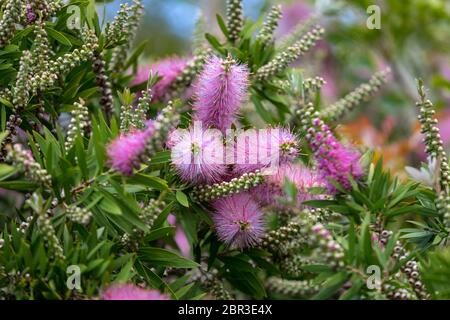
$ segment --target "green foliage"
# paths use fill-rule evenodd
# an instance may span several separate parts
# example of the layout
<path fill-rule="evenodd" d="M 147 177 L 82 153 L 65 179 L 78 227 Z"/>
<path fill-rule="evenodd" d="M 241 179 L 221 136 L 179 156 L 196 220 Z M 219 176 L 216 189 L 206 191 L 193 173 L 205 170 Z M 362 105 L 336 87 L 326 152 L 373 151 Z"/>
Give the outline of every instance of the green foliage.
<path fill-rule="evenodd" d="M 140 1 L 131 7 L 123 7 L 115 20 L 102 31 L 93 1 L 70 1 L 81 6 L 83 31 L 69 28 L 66 23 L 70 15 L 64 8 L 57 11 L 54 18 L 43 20 L 40 30 L 35 24 L 23 25 L 0 50 L 1 150 L 10 161 L 0 164 L 0 188 L 14 193 L 16 204 L 6 196 L 0 200 L 0 299 L 90 299 L 112 284 L 130 282 L 159 290 L 175 299 L 199 299 L 211 295 L 217 298 L 236 298 L 366 299 L 372 296 L 394 298 L 401 296 L 426 298 L 409 285 L 411 270 L 405 271 L 409 262 L 421 257 L 423 281 L 436 298 L 448 297 L 449 289 L 442 283 L 449 273 L 449 251 L 437 247 L 448 243 L 449 231 L 436 204 L 437 191 L 418 183 L 403 181 L 384 170 L 382 160 L 375 161 L 368 152 L 362 159 L 366 174 L 359 182 L 349 177 L 352 187 L 346 188 L 333 181 L 338 193 L 302 203 L 296 200 L 300 192 L 293 183 L 286 182 L 283 191 L 286 195 L 282 208 L 269 208 L 266 235 L 259 247 L 240 251 L 229 248 L 216 238 L 208 201 L 255 187 L 265 181 L 260 172 L 246 174 L 239 178 L 211 186 L 193 187 L 182 182 L 174 173 L 169 152 L 164 147 L 164 140 L 175 121 L 167 125 L 165 116 L 180 119 L 183 127 L 190 121 L 190 101 L 174 100 L 161 114 L 162 103 L 151 100 L 151 89 L 161 78 L 153 73 L 143 86 L 128 87 L 132 77 L 122 70 L 129 68 L 135 70 L 145 43 L 130 51 L 129 47 L 140 13 Z M 324 107 L 320 97 L 323 78 L 305 78 L 300 69 L 288 69 L 288 65 L 312 47 L 323 31 L 317 26 L 311 32 L 300 33 L 285 46 L 277 46 L 272 40 L 279 13 L 276 6 L 264 24 L 264 14 L 257 21 L 236 19 L 233 23 L 217 15 L 217 21 L 224 38 L 206 33 L 203 52 L 197 47 L 193 61 L 170 87 L 169 97 L 177 96 L 191 84 L 208 54 L 233 58 L 249 67 L 252 74 L 248 112 L 243 111 L 242 126 L 291 124 L 300 138 L 306 135 L 299 116 L 309 104 L 319 111 Z M 158 114 L 160 140 L 152 141 L 150 157 L 128 177 L 110 169 L 107 148 L 112 140 L 132 130 L 144 128 L 144 119 L 154 118 Z M 26 138 L 25 147 L 31 154 L 21 154 L 23 160 L 33 159 L 33 166 L 17 161 L 11 149 L 10 115 L 20 117 L 24 137 L 14 136 L 15 141 Z M 81 269 L 81 290 L 70 289 L 67 285 L 68 268 L 75 265 Z M 367 268 L 376 265 L 381 269 L 381 287 L 369 289 Z M 52 53 L 47 64 L 29 65 L 47 47 Z M 308 165 L 312 160 L 310 149 L 305 145 L 299 160 Z M 30 75 L 46 75 L 55 73 L 56 79 L 43 77 L 37 86 L 30 86 L 36 79 Z M 188 253 L 177 240 L 178 230 L 183 229 Z M 69 126 L 63 124 L 63 115 L 69 113 L 75 117 Z M 37 45 L 36 30 L 47 37 Z M 230 0 L 238 14 L 240 9 L 239 3 Z M 147 89 L 136 102 L 136 92 Z M 106 99 L 114 105 L 109 109 Z"/>

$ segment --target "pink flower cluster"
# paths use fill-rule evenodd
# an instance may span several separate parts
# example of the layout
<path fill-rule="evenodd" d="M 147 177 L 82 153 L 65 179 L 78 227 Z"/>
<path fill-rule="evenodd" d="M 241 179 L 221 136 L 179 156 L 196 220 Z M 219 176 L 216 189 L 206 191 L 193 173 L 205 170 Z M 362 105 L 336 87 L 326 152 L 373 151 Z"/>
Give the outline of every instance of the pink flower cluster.
<path fill-rule="evenodd" d="M 329 192 L 333 193 L 337 192 L 336 187 L 329 181 L 331 179 L 342 185 L 344 188 L 348 189 L 351 187 L 350 183 L 349 176 L 356 180 L 360 179 L 363 175 L 363 171 L 359 161 L 361 156 L 359 152 L 345 146 L 337 140 L 326 124 L 321 120 L 317 118 L 312 121 L 313 126 L 308 131 L 307 137 L 310 141 L 310 145 L 314 153 L 314 156 L 317 162 L 319 171 L 324 179 L 329 182 L 327 184 Z"/>
<path fill-rule="evenodd" d="M 292 161 L 298 156 L 298 148 L 297 137 L 287 129 L 280 127 L 266 129 L 264 132 L 254 130 L 250 130 L 240 133 L 237 137 L 234 157 L 235 163 L 233 176 L 239 176 L 245 173 L 253 172 L 257 170 L 265 169 L 272 165 L 278 167 L 278 165 Z"/>
<path fill-rule="evenodd" d="M 297 198 L 295 199 L 300 206 L 302 202 L 309 200 L 322 198 L 323 194 L 318 194 L 312 193 L 312 189 L 315 188 L 320 189 L 325 187 L 326 183 L 318 173 L 309 169 L 300 163 L 286 163 L 279 167 L 275 174 L 267 176 L 265 183 L 251 190 L 253 197 L 263 206 L 282 207 L 279 201 L 281 198 L 287 201 L 292 199 L 286 199 L 283 189 L 284 185 L 288 181 L 296 186 L 297 192 Z"/>

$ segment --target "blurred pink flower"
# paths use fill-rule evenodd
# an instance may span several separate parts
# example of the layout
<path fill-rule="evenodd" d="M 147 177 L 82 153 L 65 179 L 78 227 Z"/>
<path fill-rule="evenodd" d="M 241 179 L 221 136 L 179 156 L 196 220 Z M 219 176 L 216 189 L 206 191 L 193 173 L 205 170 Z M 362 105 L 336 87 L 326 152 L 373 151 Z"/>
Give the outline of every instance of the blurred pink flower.
<path fill-rule="evenodd" d="M 177 225 L 176 222 L 176 218 L 174 215 L 170 214 L 168 217 L 168 222 L 172 225 L 176 226 L 176 231 L 174 239 L 181 253 L 184 257 L 189 257 L 190 255 L 190 250 L 191 250 L 189 242 L 185 233 L 181 227 L 181 226 Z"/>
<path fill-rule="evenodd" d="M 303 22 L 310 17 L 312 12 L 312 8 L 306 2 L 302 1 L 296 1 L 296 2 L 289 4 L 282 5 L 282 18 L 279 23 L 279 26 L 277 30 L 278 35 L 282 36 L 292 31 L 299 23 Z"/>
<path fill-rule="evenodd" d="M 362 177 L 363 171 L 359 162 L 361 155 L 359 152 L 349 147 L 344 146 L 341 142 L 337 140 L 329 128 L 318 118 L 315 119 L 313 119 L 313 127 L 308 129 L 309 143 L 313 151 L 315 160 L 317 161 L 318 169 L 321 174 L 323 179 L 328 182 L 328 190 L 333 193 L 338 191 L 334 185 L 328 180 L 331 179 L 337 182 L 347 189 L 351 188 L 349 176 L 356 180 Z"/>
<path fill-rule="evenodd" d="M 172 57 L 164 59 L 158 61 L 153 64 L 140 67 L 132 83 L 134 85 L 136 85 L 147 81 L 150 70 L 154 73 L 158 72 L 158 76 L 162 78 L 154 85 L 153 90 L 153 99 L 156 101 L 164 101 L 166 97 L 167 92 L 171 85 L 186 67 L 187 63 L 185 59 L 177 57 Z"/>
<path fill-rule="evenodd" d="M 266 168 L 277 166 L 291 161 L 298 156 L 298 146 L 297 137 L 288 129 L 281 127 L 276 127 L 263 130 L 249 130 L 240 132 L 237 136 L 235 147 L 235 162 L 233 176 L 237 177 L 243 174 L 252 172 Z"/>
<path fill-rule="evenodd" d="M 134 131 L 124 134 L 122 134 L 110 143 L 107 148 L 107 152 L 110 166 L 124 175 L 131 175 L 134 168 L 139 168 L 140 164 L 140 159 L 145 150 L 147 139 L 152 136 L 154 130 L 153 126 L 149 126 L 147 129 Z M 151 125 L 151 122 L 147 123 Z"/>
<path fill-rule="evenodd" d="M 156 290 L 149 290 L 138 287 L 132 284 L 124 284 L 120 285 L 114 285 L 106 289 L 101 295 L 101 300 L 170 300 L 169 296 L 162 294 Z"/>
<path fill-rule="evenodd" d="M 309 169 L 302 164 L 294 164 L 288 163 L 280 166 L 275 174 L 265 176 L 265 183 L 252 189 L 250 191 L 254 198 L 259 203 L 264 206 L 269 205 L 279 207 L 280 205 L 279 201 L 276 201 L 280 198 L 284 198 L 285 194 L 283 190 L 284 186 L 287 180 L 296 186 L 297 190 L 297 201 L 298 205 L 305 201 L 313 199 L 318 199 L 323 197 L 323 195 L 313 194 L 311 188 L 322 188 L 326 186 L 326 183 L 318 173 Z"/>

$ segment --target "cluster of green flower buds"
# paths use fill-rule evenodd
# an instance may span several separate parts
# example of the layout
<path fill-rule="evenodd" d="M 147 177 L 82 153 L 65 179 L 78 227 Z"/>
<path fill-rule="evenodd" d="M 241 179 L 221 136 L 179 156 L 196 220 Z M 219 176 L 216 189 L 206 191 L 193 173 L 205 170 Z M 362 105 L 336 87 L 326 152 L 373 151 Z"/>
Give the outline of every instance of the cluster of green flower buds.
<path fill-rule="evenodd" d="M 75 140 L 79 134 L 83 136 L 85 131 L 89 128 L 90 124 L 89 117 L 89 113 L 88 109 L 85 105 L 84 101 L 80 99 L 80 102 L 75 102 L 73 111 L 71 113 L 72 119 L 71 117 L 70 123 L 68 127 L 65 145 L 66 150 L 70 150 L 74 144 Z"/>
<path fill-rule="evenodd" d="M 21 15 L 22 5 L 22 1 L 14 0 L 7 0 L 4 4 L 4 8 L 0 22 L 0 48 L 1 48 L 8 44 L 14 33 L 16 29 L 16 25 L 19 21 Z M 2 5 L 4 3 L 0 3 Z"/>
<path fill-rule="evenodd" d="M 314 254 L 319 258 L 324 259 L 330 265 L 335 268 L 344 266 L 344 251 L 340 244 L 335 241 L 332 236 L 330 231 L 325 228 L 322 224 L 318 223 L 311 228 L 310 236 L 308 240 L 310 244 L 315 250 Z"/>
<path fill-rule="evenodd" d="M 52 61 L 52 66 L 51 70 L 55 70 L 59 74 L 63 74 L 74 68 L 82 63 L 82 62 L 91 60 L 93 56 L 95 51 L 98 47 L 98 40 L 96 36 L 94 31 L 87 28 L 82 29 L 82 36 L 84 43 L 81 47 L 81 49 L 76 49 L 69 53 L 64 54 L 63 56 L 59 57 L 54 61 Z"/>
<path fill-rule="evenodd" d="M 375 73 L 367 83 L 364 83 L 341 99 L 327 108 L 324 109 L 321 113 L 321 117 L 330 121 L 338 121 L 345 115 L 352 111 L 353 109 L 364 101 L 366 101 L 377 92 L 378 92 L 381 86 L 387 81 L 387 77 L 390 72 L 390 68 L 382 71 Z"/>
<path fill-rule="evenodd" d="M 12 102 L 16 110 L 17 109 L 21 108 L 27 105 L 29 97 L 29 89 L 31 85 L 30 78 L 29 76 L 31 72 L 32 64 L 33 66 L 32 59 L 32 55 L 30 51 L 23 51 L 22 57 L 21 57 L 19 65 L 19 70 L 16 77 L 16 83 L 13 89 L 12 95 L 13 99 Z"/>
<path fill-rule="evenodd" d="M 226 10 L 227 24 L 227 29 L 229 33 L 229 39 L 234 43 L 239 37 L 239 35 L 242 30 L 244 24 L 243 9 L 242 0 L 227 0 Z"/>
<path fill-rule="evenodd" d="M 70 220 L 79 224 L 86 225 L 88 225 L 92 218 L 92 212 L 86 208 L 81 208 L 77 206 L 73 205 L 70 206 L 65 209 L 66 215 L 66 217 Z"/>
<path fill-rule="evenodd" d="M 440 135 L 440 131 L 437 125 L 438 121 L 435 117 L 435 110 L 431 101 L 426 96 L 425 89 L 421 83 L 419 83 L 419 90 L 420 100 L 417 104 L 419 111 L 418 119 L 421 125 L 421 133 L 425 134 L 424 142 L 426 146 L 426 152 L 433 158 L 438 160 L 440 165 L 440 181 L 442 189 L 448 189 L 448 185 L 450 182 L 450 174 L 447 155 L 444 149 L 442 140 Z"/>
<path fill-rule="evenodd" d="M 284 295 L 292 297 L 307 297 L 319 292 L 320 286 L 316 284 L 313 284 L 311 280 L 290 280 L 284 279 L 277 277 L 269 277 L 266 282 L 266 286 L 269 291 L 275 293 Z"/>
<path fill-rule="evenodd" d="M 133 41 L 139 25 L 141 17 L 143 16 L 144 10 L 141 0 L 134 0 L 132 5 L 130 7 L 126 6 L 127 10 L 126 11 L 127 14 L 125 20 L 121 20 L 122 24 L 121 32 L 120 37 L 126 40 L 125 44 L 119 45 L 113 49 L 110 64 L 109 69 L 117 73 L 122 71 L 124 67 L 128 51 Z"/>
<path fill-rule="evenodd" d="M 147 204 L 143 205 L 139 217 L 146 225 L 150 229 L 152 228 L 156 220 L 166 207 L 167 206 L 165 202 L 161 200 L 154 199 L 150 199 Z M 137 251 L 139 247 L 139 243 L 145 235 L 145 232 L 140 229 L 135 228 L 131 234 L 124 233 L 120 240 L 122 244 L 132 251 Z"/>
<path fill-rule="evenodd" d="M 261 247 L 266 250 L 274 254 L 281 256 L 287 255 L 292 249 L 296 249 L 300 246 L 304 246 L 307 244 L 307 240 L 306 236 L 309 229 L 307 222 L 299 220 L 300 221 L 292 221 L 285 226 L 283 226 L 275 230 L 272 230 L 266 233 L 261 242 Z M 295 241 L 295 246 L 290 245 Z"/>
<path fill-rule="evenodd" d="M 132 127 L 139 129 L 143 129 L 145 126 L 145 121 L 148 110 L 149 111 L 151 102 L 153 97 L 151 89 L 147 89 L 142 91 L 141 96 L 138 100 L 138 103 L 133 111 L 131 115 L 131 123 Z"/>
<path fill-rule="evenodd" d="M 316 127 L 311 124 L 314 118 L 315 119 L 320 119 L 320 114 L 319 112 L 315 110 L 313 103 L 309 102 L 304 108 L 300 108 L 296 110 L 295 109 L 295 114 L 300 118 L 300 122 L 302 130 L 305 132 L 312 131 L 308 129 Z M 320 127 L 325 124 L 321 119 L 321 123 L 318 127 Z M 312 137 L 307 135 L 306 139 L 310 139 Z M 311 132 L 310 135 L 314 133 L 312 132 Z"/>
<path fill-rule="evenodd" d="M 293 255 L 284 256 L 279 262 L 280 271 L 284 274 L 286 274 L 290 277 L 299 277 L 304 274 L 305 274 L 305 271 L 301 267 L 305 265 L 316 264 L 311 258 L 302 256 L 302 255 L 295 254 Z"/>
<path fill-rule="evenodd" d="M 393 300 L 412 300 L 414 299 L 414 295 L 405 288 L 402 288 L 397 285 L 393 283 L 388 282 L 384 282 L 381 287 L 381 291 L 388 299 Z"/>
<path fill-rule="evenodd" d="M 281 6 L 279 5 L 274 5 L 269 12 L 263 24 L 263 26 L 257 35 L 256 38 L 260 43 L 265 44 L 271 43 L 273 40 L 275 30 L 278 26 L 278 23 L 282 16 L 281 10 Z"/>
<path fill-rule="evenodd" d="M 32 67 L 33 73 L 37 73 L 41 71 L 49 71 L 49 64 L 50 58 L 54 57 L 54 52 L 50 48 L 48 36 L 43 23 L 37 23 L 34 27 L 34 32 L 35 36 L 34 41 L 34 48 L 32 51 L 33 59 L 33 63 Z"/>
<path fill-rule="evenodd" d="M 322 86 L 326 83 L 324 79 L 318 76 L 313 78 L 308 78 L 304 80 L 303 84 L 304 92 L 305 90 L 305 95 L 309 94 L 313 92 L 317 92 L 321 90 Z"/>
<path fill-rule="evenodd" d="M 56 233 L 51 221 L 50 217 L 45 213 L 40 213 L 37 219 L 37 224 L 42 234 L 47 249 L 51 259 L 58 259 L 62 260 L 65 259 L 63 249 L 56 235 Z"/>
<path fill-rule="evenodd" d="M 42 168 L 40 164 L 34 160 L 30 150 L 24 150 L 21 144 L 15 144 L 11 147 L 9 147 L 9 151 L 8 153 L 7 160 L 11 161 L 13 164 L 21 168 L 31 180 L 35 181 L 47 187 L 51 187 L 51 177 L 46 170 Z"/>
<path fill-rule="evenodd" d="M 424 300 L 429 299 L 429 295 L 421 279 L 417 262 L 413 258 L 407 262 L 402 264 L 401 269 L 402 272 L 406 277 L 410 285 L 418 298 Z M 394 247 L 392 256 L 396 261 L 403 262 L 408 258 L 409 254 L 404 247 L 400 241 L 397 241 Z M 392 231 L 384 230 L 380 234 L 380 240 L 381 244 L 386 245 L 389 239 L 392 235 Z"/>
<path fill-rule="evenodd" d="M 199 72 L 203 69 L 203 66 L 211 54 L 212 50 L 210 48 L 206 48 L 202 51 L 197 52 L 194 56 L 188 63 L 186 67 L 177 77 L 174 82 L 170 85 L 170 89 L 172 96 L 176 96 L 183 92 L 186 88 L 190 86 Z"/>
<path fill-rule="evenodd" d="M 280 52 L 285 50 L 289 47 L 293 45 L 296 41 L 304 35 L 312 28 L 316 25 L 318 21 L 317 17 L 311 17 L 306 20 L 301 22 L 302 23 L 297 24 L 292 32 L 290 32 L 278 41 L 277 42 L 276 49 Z"/>
<path fill-rule="evenodd" d="M 436 206 L 439 213 L 444 217 L 444 222 L 448 227 L 450 224 L 450 169 L 447 155 L 444 149 L 443 143 L 438 126 L 437 127 L 438 121 L 435 117 L 435 109 L 431 101 L 427 98 L 423 82 L 419 79 L 418 89 L 420 100 L 417 104 L 419 111 L 418 119 L 421 125 L 421 133 L 425 135 L 424 142 L 426 146 L 425 152 L 433 159 L 436 159 L 439 170 L 439 185 L 435 187 L 438 196 L 436 200 Z"/>
<path fill-rule="evenodd" d="M 293 62 L 308 51 L 322 36 L 324 29 L 318 26 L 316 26 L 309 32 L 305 34 L 302 38 L 297 41 L 291 46 L 285 50 L 280 52 L 270 61 L 265 65 L 260 68 L 255 74 L 254 79 L 258 81 L 265 81 L 281 73 Z"/>
<path fill-rule="evenodd" d="M 154 199 L 150 199 L 148 203 L 144 206 L 140 214 L 139 213 L 139 217 L 149 228 L 153 228 L 154 223 L 159 216 L 166 207 L 167 206 L 165 202 L 161 200 Z"/>
<path fill-rule="evenodd" d="M 27 0 L 25 7 L 25 18 L 27 23 L 30 24 L 39 19 L 46 20 L 53 16 L 56 12 L 60 10 L 64 4 L 63 0 Z"/>
<path fill-rule="evenodd" d="M 13 138 L 16 136 L 17 132 L 17 127 L 19 127 L 22 122 L 22 120 L 18 115 L 12 114 L 6 123 L 6 130 L 8 134 L 3 140 L 1 143 L 0 156 L 0 161 L 5 161 L 6 153 L 5 146 L 10 144 L 13 142 Z"/>
<path fill-rule="evenodd" d="M 446 192 L 442 191 L 441 191 L 435 201 L 435 204 L 439 214 L 443 217 L 444 225 L 448 228 L 450 228 L 450 197 Z"/>
<path fill-rule="evenodd" d="M 196 186 L 194 187 L 191 195 L 194 200 L 202 202 L 206 202 L 214 200 L 222 197 L 226 197 L 230 195 L 249 190 L 249 189 L 257 186 L 264 182 L 264 177 L 260 171 L 261 170 L 256 170 L 255 172 L 245 173 L 238 178 L 233 178 L 231 181 L 227 182 L 216 183 L 212 185 Z"/>
<path fill-rule="evenodd" d="M 211 294 L 213 296 L 218 300 L 234 300 L 234 298 L 230 292 L 226 289 L 222 281 L 216 276 L 210 276 L 205 279 L 202 283 L 206 290 L 208 290 Z"/>
<path fill-rule="evenodd" d="M 12 95 L 13 99 L 12 103 L 17 110 L 26 106 L 30 97 L 30 90 L 34 93 L 53 86 L 58 77 L 71 69 L 92 58 L 94 50 L 98 47 L 97 37 L 93 31 L 88 29 L 84 29 L 82 35 L 85 42 L 80 49 L 76 49 L 72 52 L 64 54 L 55 60 L 51 60 L 52 53 L 48 45 L 48 40 L 46 32 L 42 25 L 35 25 L 36 38 L 35 45 L 31 51 L 24 51 L 20 60 L 19 69 L 16 79 L 16 83 L 13 89 Z"/>
<path fill-rule="evenodd" d="M 146 144 L 146 151 L 144 157 L 148 158 L 152 158 L 156 152 L 162 149 L 165 142 L 170 132 L 178 125 L 180 117 L 178 113 L 175 110 L 173 101 L 169 101 L 167 106 L 163 109 L 153 122 L 151 125 L 154 127 L 154 131 L 152 135 Z"/>
<path fill-rule="evenodd" d="M 218 270 L 215 268 L 208 268 L 206 264 L 202 263 L 202 264 L 195 272 L 191 277 L 190 282 L 197 282 L 201 283 L 202 287 L 218 300 L 234 300 L 233 296 L 225 287 L 218 274 Z"/>
<path fill-rule="evenodd" d="M 130 41 L 129 37 L 133 35 L 141 17 L 143 13 L 143 8 L 142 4 L 140 0 L 134 0 L 131 6 L 127 3 L 120 4 L 120 9 L 114 19 L 112 23 L 108 23 L 106 27 L 105 32 L 106 42 L 107 46 L 115 46 L 119 44 L 122 40 Z"/>
<path fill-rule="evenodd" d="M 63 260 L 65 258 L 64 255 L 63 249 L 57 236 L 51 220 L 51 213 L 50 209 L 46 211 L 43 207 L 44 200 L 42 198 L 38 193 L 33 193 L 26 201 L 30 208 L 35 212 L 37 216 L 36 220 L 40 233 L 43 238 L 45 247 L 47 248 L 47 252 L 51 260 L 59 259 Z M 32 218 L 33 217 L 27 218 L 27 222 L 31 222 Z"/>

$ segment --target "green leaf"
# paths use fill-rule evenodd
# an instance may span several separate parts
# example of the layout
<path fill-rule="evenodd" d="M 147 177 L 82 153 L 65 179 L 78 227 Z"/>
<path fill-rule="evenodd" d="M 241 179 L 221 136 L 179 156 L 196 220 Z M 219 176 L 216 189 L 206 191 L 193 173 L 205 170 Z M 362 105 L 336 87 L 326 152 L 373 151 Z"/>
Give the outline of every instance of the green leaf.
<path fill-rule="evenodd" d="M 144 41 L 140 44 L 139 45 L 130 56 L 124 67 L 124 69 L 127 69 L 134 64 L 137 63 L 139 57 L 145 49 L 146 45 L 150 42 L 147 40 L 145 41 Z"/>
<path fill-rule="evenodd" d="M 0 164 L 0 181 L 6 179 L 12 175 L 16 172 L 17 172 L 17 168 L 15 168 L 11 166 L 4 164 Z"/>
<path fill-rule="evenodd" d="M 223 33 L 226 38 L 229 39 L 229 32 L 223 19 L 220 14 L 216 14 L 216 18 L 219 26 Z"/>
<path fill-rule="evenodd" d="M 29 181 L 25 181 L 17 180 L 15 181 L 1 181 L 0 184 L 0 188 L 9 189 L 9 190 L 24 191 L 33 190 L 37 188 L 38 186 L 35 182 Z"/>
<path fill-rule="evenodd" d="M 312 297 L 312 300 L 324 300 L 329 298 L 335 294 L 342 286 L 347 280 L 348 276 L 347 272 L 343 271 L 332 276 L 332 277 L 325 281 L 321 287 L 323 287 L 323 289 L 321 289 L 319 293 Z"/>
<path fill-rule="evenodd" d="M 168 226 L 170 227 L 163 227 L 156 229 L 150 231 L 148 235 L 145 236 L 145 240 L 146 242 L 150 242 L 164 237 L 171 236 L 175 234 L 176 227 L 172 226 Z"/>
<path fill-rule="evenodd" d="M 205 36 L 206 40 L 210 43 L 213 48 L 214 48 L 222 54 L 226 55 L 226 51 L 220 43 L 218 39 L 212 35 L 208 33 L 206 33 Z"/>
<path fill-rule="evenodd" d="M 152 188 L 153 189 L 159 190 L 161 191 L 168 190 L 168 186 L 166 181 L 158 177 L 142 174 L 139 173 L 129 178 L 127 178 L 127 183 L 137 185 L 141 185 Z"/>
<path fill-rule="evenodd" d="M 186 195 L 186 194 L 179 190 L 177 190 L 176 194 L 176 198 L 179 203 L 185 207 L 189 207 L 189 203 L 188 198 Z"/>
<path fill-rule="evenodd" d="M 81 172 L 84 179 L 89 179 L 89 175 L 87 165 L 84 148 L 83 143 L 83 141 L 81 135 L 78 135 L 75 140 L 75 147 L 77 158 L 77 162 Z"/>
<path fill-rule="evenodd" d="M 0 98 L 0 104 L 2 104 L 11 109 L 15 109 L 14 108 L 13 104 L 9 101 L 1 97 Z"/>
<path fill-rule="evenodd" d="M 244 272 L 240 270 L 236 269 L 228 269 L 224 275 L 229 282 L 235 287 L 245 293 L 249 295 L 258 299 L 264 298 L 267 295 L 264 288 L 262 281 L 258 278 L 254 272 Z"/>
<path fill-rule="evenodd" d="M 170 267 L 179 268 L 195 268 L 200 265 L 195 262 L 185 258 L 175 253 L 161 248 L 147 247 L 143 247 L 137 252 L 141 260 L 158 266 Z"/>
<path fill-rule="evenodd" d="M 259 98 L 254 95 L 252 95 L 251 98 L 252 101 L 255 106 L 255 108 L 257 112 L 265 122 L 269 123 L 275 123 L 271 114 L 263 105 L 259 99 Z"/>
<path fill-rule="evenodd" d="M 46 26 L 45 28 L 47 32 L 48 35 L 52 38 L 64 45 L 67 46 L 71 47 L 72 45 L 72 44 L 69 39 L 60 32 L 50 27 Z"/>
<path fill-rule="evenodd" d="M 132 275 L 132 268 L 134 264 L 134 259 L 129 259 L 129 260 L 125 266 L 124 266 L 116 277 L 114 281 L 114 283 L 124 283 L 129 281 Z"/>

